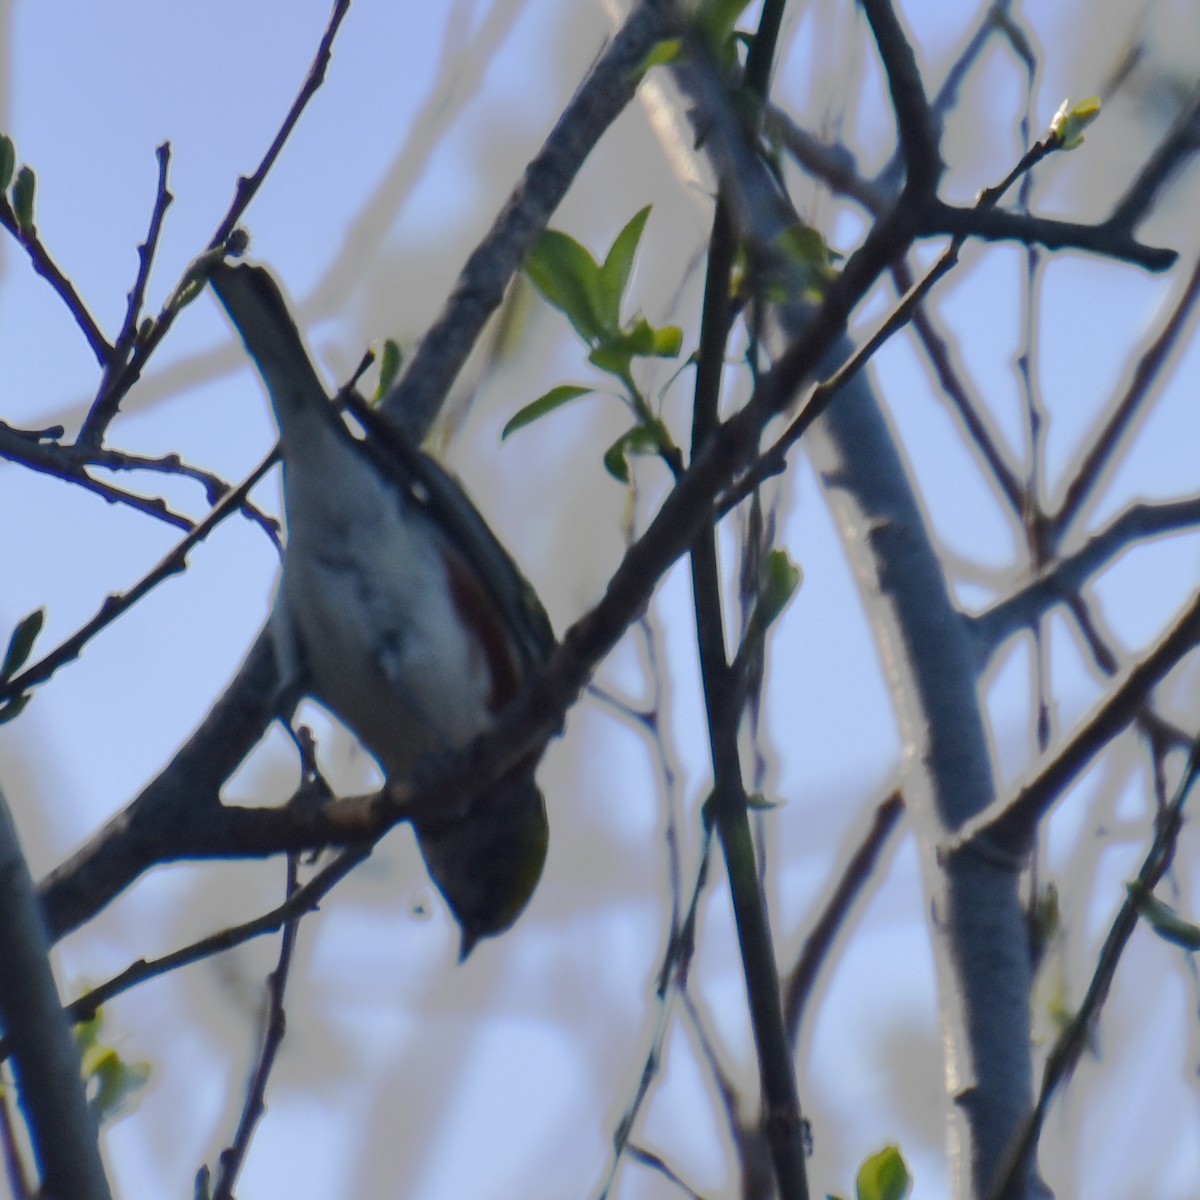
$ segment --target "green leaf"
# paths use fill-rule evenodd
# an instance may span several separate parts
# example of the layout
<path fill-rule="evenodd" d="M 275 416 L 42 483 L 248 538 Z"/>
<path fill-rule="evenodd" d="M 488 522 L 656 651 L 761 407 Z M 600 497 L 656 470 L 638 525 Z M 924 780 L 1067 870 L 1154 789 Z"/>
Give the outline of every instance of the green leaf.
<path fill-rule="evenodd" d="M 635 357 L 675 357 L 679 354 L 682 343 L 682 331 L 677 327 L 671 326 L 655 329 L 642 317 L 638 317 L 628 328 L 617 335 L 606 339 L 589 354 L 588 360 L 599 369 L 625 382 L 629 374 L 631 361 Z"/>
<path fill-rule="evenodd" d="M 644 317 L 639 316 L 624 332 L 636 356 L 675 357 L 679 352 L 682 342 L 682 331 L 677 327 L 669 326 L 657 329 L 649 324 Z"/>
<path fill-rule="evenodd" d="M 15 168 L 15 145 L 9 137 L 0 135 L 0 191 L 6 191 L 12 179 Z"/>
<path fill-rule="evenodd" d="M 678 327 L 670 326 L 655 328 L 640 316 L 629 328 L 626 335 L 637 356 L 648 357 L 674 357 L 678 355 L 682 342 L 682 332 Z"/>
<path fill-rule="evenodd" d="M 36 178 L 32 169 L 24 164 L 18 172 L 12 191 L 12 204 L 19 232 L 23 233 L 34 229 L 33 215 Z"/>
<path fill-rule="evenodd" d="M 619 482 L 626 485 L 630 483 L 629 455 L 656 453 L 660 448 L 660 440 L 652 426 L 641 424 L 630 429 L 613 443 L 605 453 L 603 457 L 604 466 L 611 476 Z"/>
<path fill-rule="evenodd" d="M 830 252 L 823 236 L 813 227 L 802 222 L 793 224 L 776 237 L 775 244 L 797 264 L 813 268 L 825 268 L 831 263 Z"/>
<path fill-rule="evenodd" d="M 1093 95 L 1071 106 L 1069 99 L 1064 100 L 1051 122 L 1049 133 L 1055 148 L 1068 151 L 1077 148 L 1084 140 L 1084 132 L 1099 116 L 1101 109 L 1101 100 Z"/>
<path fill-rule="evenodd" d="M 546 229 L 525 260 L 524 272 L 548 303 L 563 312 L 582 338 L 590 345 L 595 345 L 617 329 L 605 325 L 601 269 L 585 248 L 571 237 L 558 231 Z"/>
<path fill-rule="evenodd" d="M 763 793 L 758 792 L 747 793 L 747 805 L 749 809 L 756 811 L 775 811 L 781 807 L 780 802 L 768 799 Z"/>
<path fill-rule="evenodd" d="M 1190 951 L 1200 950 L 1200 927 L 1184 919 L 1172 907 L 1157 899 L 1138 881 L 1126 885 L 1131 900 L 1141 917 L 1146 920 L 1159 936 Z"/>
<path fill-rule="evenodd" d="M 18 623 L 9 640 L 2 666 L 0 666 L 0 682 L 5 682 L 12 678 L 28 659 L 35 641 L 43 626 L 45 610 L 40 608 L 25 617 Z"/>
<path fill-rule="evenodd" d="M 151 1074 L 149 1064 L 128 1062 L 122 1058 L 116 1049 L 101 1042 L 103 1020 L 102 1011 L 98 1010 L 91 1018 L 76 1025 L 74 1029 L 74 1038 L 80 1054 L 82 1074 L 93 1114 L 99 1124 L 118 1116 L 125 1107 L 130 1097 L 145 1084 Z"/>
<path fill-rule="evenodd" d="M 682 52 L 683 44 L 681 37 L 663 38 L 655 43 L 636 70 L 635 75 L 639 78 L 647 73 L 655 66 L 668 65 L 678 60 Z"/>
<path fill-rule="evenodd" d="M 602 301 L 604 306 L 602 314 L 607 326 L 614 329 L 620 327 L 620 307 L 636 254 L 651 208 L 648 204 L 640 210 L 626 225 L 617 236 L 600 270 L 600 280 Z"/>
<path fill-rule="evenodd" d="M 728 65 L 729 51 L 732 46 L 732 37 L 735 26 L 742 13 L 748 6 L 749 0 L 702 0 L 696 10 L 694 19 L 696 28 L 707 41 L 724 65 Z"/>
<path fill-rule="evenodd" d="M 857 1200 L 904 1200 L 911 1187 L 911 1177 L 897 1146 L 891 1145 L 866 1159 L 860 1168 L 856 1181 Z"/>
<path fill-rule="evenodd" d="M 779 616 L 790 600 L 801 582 L 802 573 L 785 551 L 777 549 L 769 552 L 763 564 L 761 585 L 757 601 L 757 618 L 764 630 Z"/>
<path fill-rule="evenodd" d="M 102 1010 L 97 1009 L 90 1018 L 79 1022 L 73 1026 L 73 1035 L 78 1049 L 82 1057 L 93 1047 L 98 1045 L 103 1019 Z"/>
<path fill-rule="evenodd" d="M 398 376 L 403 360 L 403 354 L 397 342 L 390 338 L 386 338 L 383 344 L 380 360 L 379 379 L 375 394 L 375 401 L 382 399 L 392 387 Z"/>
<path fill-rule="evenodd" d="M 99 1125 L 119 1115 L 127 1105 L 131 1096 L 145 1085 L 150 1075 L 150 1066 L 145 1063 L 131 1063 L 123 1059 L 114 1048 L 96 1045 L 88 1049 L 83 1056 L 83 1067 L 92 1114 Z"/>
<path fill-rule="evenodd" d="M 607 339 L 588 354 L 588 361 L 598 369 L 614 376 L 623 382 L 628 378 L 632 359 L 637 352 L 629 336 L 625 334 L 620 334 L 612 338 Z"/>
<path fill-rule="evenodd" d="M 501 440 L 505 439 L 511 434 L 578 397 L 592 392 L 594 389 L 578 385 L 560 385 L 551 389 L 537 399 L 521 408 L 506 424 L 501 433 Z"/>
<path fill-rule="evenodd" d="M 683 334 L 681 328 L 676 326 L 665 326 L 654 329 L 654 348 L 652 352 L 653 356 L 657 357 L 676 358 L 681 351 Z"/>
<path fill-rule="evenodd" d="M 774 239 L 771 247 L 780 253 L 794 272 L 785 280 L 784 297 L 797 293 L 815 300 L 820 299 L 827 285 L 834 277 L 833 263 L 836 256 L 816 229 L 803 223 L 795 223 Z"/>

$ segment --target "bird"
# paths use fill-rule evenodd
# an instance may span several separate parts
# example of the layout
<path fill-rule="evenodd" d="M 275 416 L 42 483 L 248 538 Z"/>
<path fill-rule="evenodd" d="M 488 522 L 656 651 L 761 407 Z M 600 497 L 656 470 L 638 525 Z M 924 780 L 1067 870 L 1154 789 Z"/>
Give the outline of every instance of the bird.
<path fill-rule="evenodd" d="M 412 781 L 424 759 L 461 749 L 490 726 L 549 656 L 557 643 L 547 616 L 534 591 L 455 478 L 361 399 L 352 406 L 363 436 L 355 436 L 321 384 L 277 283 L 264 266 L 222 262 L 212 267 L 209 279 L 263 379 L 279 431 L 286 541 L 269 624 L 283 695 L 313 697 L 347 726 L 377 761 L 387 780 Z M 481 939 L 506 932 L 524 910 L 540 879 L 547 852 L 549 832 L 544 799 L 534 777 L 537 751 L 513 767 L 463 814 L 413 817 L 414 832 L 427 869 L 460 928 L 460 963 Z"/>

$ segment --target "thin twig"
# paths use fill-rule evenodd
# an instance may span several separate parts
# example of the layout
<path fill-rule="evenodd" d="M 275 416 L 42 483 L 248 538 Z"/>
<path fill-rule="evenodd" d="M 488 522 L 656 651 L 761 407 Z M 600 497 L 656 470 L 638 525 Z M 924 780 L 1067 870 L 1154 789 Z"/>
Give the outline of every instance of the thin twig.
<path fill-rule="evenodd" d="M 862 5 L 877 45 L 889 88 L 905 170 L 905 189 L 921 196 L 932 195 L 942 169 L 937 124 L 925 93 L 913 48 L 889 0 L 863 0 Z"/>
<path fill-rule="evenodd" d="M 628 1157 L 655 1172 L 672 1184 L 690 1200 L 701 1200 L 700 1194 L 690 1187 L 674 1169 L 669 1166 L 661 1156 L 643 1147 L 631 1144 L 626 1151 Z"/>
<path fill-rule="evenodd" d="M 967 235 L 957 236 L 921 279 L 912 285 L 876 330 L 835 371 L 812 389 L 796 417 L 739 482 L 720 498 L 719 512 L 722 516 L 743 500 L 761 481 L 784 470 L 788 452 L 829 405 L 840 386 L 857 373 L 892 335 L 906 325 L 939 280 L 956 266 Z M 809 326 L 808 335 L 796 342 L 761 382 L 751 402 L 778 407 L 822 356 L 809 342 L 832 332 L 829 328 L 844 307 L 848 314 L 850 298 L 858 289 L 867 287 L 882 270 L 901 256 L 895 247 L 898 237 L 906 248 L 917 234 L 910 226 L 905 197 L 878 223 L 831 288 L 826 301 Z M 991 211 L 1010 187 L 1057 147 L 1049 134 L 1023 155 L 1002 181 L 980 192 L 973 211 Z M 918 209 L 926 202 L 919 199 L 914 202 Z"/>
<path fill-rule="evenodd" d="M 234 1138 L 228 1147 L 221 1152 L 217 1180 L 212 1194 L 213 1200 L 233 1200 L 233 1190 L 249 1150 L 254 1131 L 265 1112 L 265 1094 L 267 1083 L 286 1030 L 286 1020 L 283 1004 L 299 927 L 300 915 L 290 917 L 284 924 L 277 963 L 267 980 L 266 993 L 266 1015 L 258 1060 L 248 1084 L 242 1112 Z M 293 854 L 288 857 L 286 892 L 290 899 L 298 891 L 297 856 Z"/>
<path fill-rule="evenodd" d="M 254 938 L 276 932 L 289 921 L 317 909 L 322 899 L 351 871 L 370 855 L 370 847 L 354 846 L 342 850 L 325 866 L 277 907 L 251 920 L 207 936 L 157 959 L 136 961 L 112 978 L 85 993 L 67 1005 L 64 1010 L 72 1023 L 89 1021 L 103 1004 L 147 981 L 235 948 Z M 7 1057 L 10 1049 L 6 1038 L 0 1040 L 0 1062 Z"/>
<path fill-rule="evenodd" d="M 1048 763 L 1041 764 L 1032 778 L 1009 797 L 997 801 L 963 825 L 942 849 L 945 854 L 968 852 L 976 842 L 1020 850 L 1027 845 L 1029 834 L 1066 788 L 1105 746 L 1134 718 L 1149 692 L 1200 642 L 1200 592 L 1156 644 L 1095 707 Z"/>
<path fill-rule="evenodd" d="M 208 245 L 208 249 L 216 249 L 224 244 L 236 228 L 242 216 L 266 178 L 312 97 L 323 83 L 332 54 L 333 43 L 350 8 L 350 0 L 335 0 L 331 14 L 309 70 L 278 131 L 255 171 L 249 176 L 240 177 L 236 186 L 234 199 Z"/>
<path fill-rule="evenodd" d="M 879 860 L 905 809 L 902 793 L 894 791 L 877 806 L 871 826 L 862 837 L 853 854 L 842 870 L 834 889 L 814 923 L 792 968 L 783 979 L 785 1017 L 792 1046 L 797 1043 L 806 1005 L 812 994 L 817 976 L 840 930 L 844 927 L 855 902 L 874 877 Z"/>
<path fill-rule="evenodd" d="M 940 386 L 965 427 L 968 436 L 982 457 L 994 481 L 1014 514 L 1020 514 L 1023 502 L 1023 488 L 987 425 L 979 405 L 974 402 L 954 358 L 954 353 L 949 342 L 937 326 L 927 305 L 918 305 L 912 314 L 912 329 L 936 375 Z M 902 296 L 913 286 L 913 279 L 907 263 L 898 263 L 893 269 L 893 277 Z"/>
<path fill-rule="evenodd" d="M 112 402 L 111 382 L 125 365 L 134 349 L 147 284 L 160 237 L 166 212 L 173 199 L 167 183 L 170 158 L 170 142 L 164 142 L 156 148 L 158 175 L 155 200 L 146 239 L 138 247 L 138 268 L 133 286 L 128 293 L 125 317 L 109 362 L 105 365 L 97 395 L 81 426 L 78 442 L 85 446 L 99 446 L 108 425 L 117 413 L 117 404 Z"/>
<path fill-rule="evenodd" d="M 1089 447 L 1083 452 L 1067 486 L 1062 503 L 1051 518 L 1049 533 L 1055 541 L 1066 534 L 1106 473 L 1112 469 L 1115 453 L 1153 389 L 1177 343 L 1190 324 L 1200 295 L 1200 259 L 1197 260 L 1178 301 L 1172 308 L 1158 333 L 1137 362 L 1127 389 L 1101 424 Z"/>
<path fill-rule="evenodd" d="M 596 1200 L 608 1200 L 638 1116 L 661 1066 L 662 1052 L 675 1000 L 681 994 L 686 996 L 686 984 L 695 947 L 695 935 L 700 900 L 706 884 L 711 842 L 710 829 L 706 826 L 699 864 L 689 903 L 678 929 L 672 932 L 660 967 L 655 994 L 657 1009 L 655 1024 L 637 1085 L 614 1130 L 608 1165 L 596 1192 Z"/>
<path fill-rule="evenodd" d="M 35 226 L 19 226 L 14 212 L 7 198 L 0 192 L 0 223 L 27 252 L 35 272 L 47 280 L 58 295 L 82 331 L 97 361 L 102 368 L 107 366 L 113 354 L 113 349 L 72 283 L 54 261 L 40 239 Z"/>
<path fill-rule="evenodd" d="M 727 658 L 715 522 L 711 519 L 700 528 L 691 548 L 693 605 L 714 782 L 708 806 L 723 852 L 737 931 L 763 1099 L 762 1133 L 769 1148 L 777 1191 L 784 1200 L 808 1200 L 808 1183 L 802 1134 L 803 1117 L 793 1060 L 788 1050 L 781 1007 L 778 969 L 753 845 L 738 741 L 745 693 Z M 730 289 L 735 242 L 727 195 L 732 182 L 725 172 L 713 220 L 693 406 L 692 458 L 711 437 L 718 421 L 720 386 L 731 316 Z M 764 101 L 782 6 L 778 1 L 765 3 L 761 23 L 767 28 L 762 41 L 756 37 L 745 75 L 757 82 L 756 97 Z M 747 139 L 728 129 L 723 136 L 733 152 Z"/>
<path fill-rule="evenodd" d="M 161 582 L 184 569 L 188 553 L 230 514 L 242 507 L 250 491 L 275 463 L 278 451 L 275 447 L 238 487 L 227 494 L 209 514 L 128 591 L 107 597 L 94 616 L 52 651 L 0 687 L 0 703 L 24 694 L 31 688 L 45 682 L 62 666 L 75 659 L 94 636 L 126 611 Z"/>
<path fill-rule="evenodd" d="M 985 241 L 1008 240 L 1026 244 L 1037 243 L 1051 250 L 1077 249 L 1115 260 L 1127 262 L 1154 272 L 1162 272 L 1172 267 L 1178 259 L 1178 252 L 1168 248 L 1147 245 L 1133 237 L 1126 228 L 1109 220 L 1092 224 L 1062 220 L 996 208 L 985 209 L 953 205 L 934 199 L 922 214 L 920 236 L 948 235 L 955 238 L 972 238 Z"/>
<path fill-rule="evenodd" d="M 163 142 L 156 149 L 159 170 L 155 202 L 146 239 L 138 248 L 139 266 L 134 285 L 129 294 L 125 318 L 117 340 L 117 350 L 131 345 L 136 335 L 150 273 L 163 225 L 166 212 L 174 197 L 168 188 L 168 175 L 171 151 L 170 142 Z"/>
<path fill-rule="evenodd" d="M 1110 219 L 1117 227 L 1132 228 L 1149 212 L 1166 182 L 1181 169 L 1188 159 L 1200 149 L 1200 85 L 1192 91 L 1165 137 L 1158 143 L 1142 168 L 1112 212 Z"/>
<path fill-rule="evenodd" d="M 208 245 L 208 254 L 219 253 L 235 235 L 239 221 L 262 184 L 307 105 L 323 81 L 335 38 L 350 5 L 350 0 L 335 0 L 332 12 L 313 61 L 297 95 L 265 155 L 252 175 L 239 177 L 232 202 Z M 179 298 L 188 294 L 198 269 L 195 263 L 189 265 L 158 316 L 142 330 L 132 355 L 97 404 L 103 403 L 106 409 L 118 407 L 130 389 L 140 377 L 148 361 L 171 327 L 181 307 Z"/>
<path fill-rule="evenodd" d="M 1006 23 L 1012 0 L 997 0 L 981 12 L 978 24 L 956 60 L 951 65 L 943 82 L 930 102 L 928 108 L 935 129 L 940 131 L 945 116 L 957 102 L 960 89 L 971 68 L 979 58 L 993 36 L 1001 32 L 1007 32 Z M 904 168 L 902 147 L 899 143 L 890 160 L 871 185 L 883 194 L 894 196 L 900 185 Z"/>
<path fill-rule="evenodd" d="M 841 143 L 831 144 L 823 141 L 801 126 L 786 112 L 771 105 L 766 112 L 764 128 L 768 137 L 782 145 L 803 170 L 830 189 L 834 194 L 844 196 L 856 202 L 865 210 L 875 216 L 881 215 L 894 200 L 896 196 L 862 177 L 853 152 Z"/>
<path fill-rule="evenodd" d="M 144 456 L 102 447 L 88 447 L 45 439 L 45 431 L 28 431 L 10 426 L 0 420 L 0 457 L 91 491 L 111 503 L 123 504 L 185 532 L 193 531 L 196 523 L 193 519 L 175 512 L 159 497 L 148 497 L 123 490 L 90 475 L 87 468 L 98 467 L 115 472 L 143 471 L 180 476 L 200 484 L 211 506 L 231 491 L 233 485 L 211 472 L 186 463 L 175 453 L 159 456 Z M 277 548 L 279 544 L 279 522 L 252 503 L 246 502 L 242 507 L 243 515 L 263 529 Z M 50 433 L 61 437 L 60 428 Z"/>
<path fill-rule="evenodd" d="M 92 492 L 108 502 L 124 505 L 185 532 L 195 528 L 192 519 L 171 509 L 161 497 L 147 497 L 132 493 L 90 476 L 86 469 L 86 460 L 82 461 L 74 448 L 55 442 L 49 443 L 0 421 L 0 458 L 23 465 L 34 471 L 52 476 Z M 53 432 L 61 434 L 61 428 Z"/>

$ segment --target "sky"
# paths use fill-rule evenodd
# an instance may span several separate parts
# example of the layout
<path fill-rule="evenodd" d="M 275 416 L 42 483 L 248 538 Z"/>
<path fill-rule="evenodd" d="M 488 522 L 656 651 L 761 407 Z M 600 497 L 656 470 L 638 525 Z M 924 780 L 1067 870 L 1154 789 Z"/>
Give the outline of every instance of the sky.
<path fill-rule="evenodd" d="M 583 702 L 543 767 L 555 846 L 539 896 L 514 933 L 453 968 L 454 930 L 429 889 L 410 837 L 398 830 L 305 928 L 289 1012 L 289 1037 L 239 1195 L 395 1194 L 422 1198 L 591 1195 L 651 1034 L 653 977 L 663 948 L 663 794 L 687 814 L 684 861 L 694 863 L 706 767 L 684 570 L 665 579 L 650 616 L 667 672 L 662 741 L 652 742 L 599 698 Z M 327 78 L 246 218 L 253 257 L 277 273 L 331 384 L 385 336 L 413 345 L 610 28 L 602 7 L 537 0 L 404 5 L 355 0 Z M 37 229 L 107 332 L 118 328 L 155 195 L 157 145 L 170 141 L 170 204 L 147 300 L 155 312 L 226 211 L 238 175 L 254 168 L 304 75 L 329 13 L 325 0 L 87 5 L 21 0 L 3 9 L 0 125 L 37 173 Z M 0 736 L 0 779 L 40 876 L 151 780 L 220 693 L 268 613 L 278 554 L 254 526 L 228 521 L 173 579 L 87 647 Z M 801 592 L 774 634 L 764 730 L 770 788 L 784 803 L 771 836 L 783 866 L 772 895 L 778 940 L 793 952 L 870 802 L 884 793 L 901 748 L 869 626 L 813 474 L 801 459 L 778 494 L 782 535 L 805 573 Z M 599 451 L 625 428 L 619 404 L 603 396 L 499 443 L 500 427 L 524 401 L 588 371 L 561 318 L 527 303 L 519 344 L 469 368 L 440 448 L 538 587 L 559 632 L 597 600 L 622 550 L 624 522 L 643 524 L 668 482 L 654 462 L 640 466 L 635 501 L 603 473 Z M 850 1190 L 853 1165 L 891 1139 L 902 1144 L 925 1198 L 945 1195 L 934 993 L 914 842 L 902 837 L 854 923 L 801 1049 L 802 1078 L 814 1102 L 814 1191 Z M 112 1005 L 107 1022 L 124 1055 L 153 1064 L 146 1094 L 105 1135 L 119 1192 L 181 1192 L 232 1130 L 273 948 L 264 942 L 150 986 Z M 1161 980 L 1153 999 L 1118 989 L 1099 1058 L 1082 1066 L 1078 1090 L 1122 1099 L 1065 1109 L 1049 1126 L 1084 1195 L 1190 1196 L 1197 1171 L 1195 989 L 1173 954 L 1147 934 L 1132 947 L 1128 976 Z M 173 530 L 53 480 L 0 465 L 0 630 L 44 605 L 48 648 L 142 575 L 177 539 Z M 1066 256 L 1046 264 L 1038 292 L 1037 380 L 1050 417 L 1045 470 L 1051 493 L 1178 281 Z M 261 392 L 214 301 L 204 296 L 186 309 L 112 433 L 127 452 L 169 453 L 237 480 L 271 447 L 272 425 Z M 632 297 L 653 320 L 686 320 L 697 302 L 709 197 L 673 176 L 642 110 L 632 109 L 605 140 L 553 222 L 601 252 L 633 211 L 654 204 Z M 1021 548 L 911 343 L 897 339 L 877 359 L 876 375 L 965 607 L 984 606 L 1011 577 Z M 282 882 L 278 863 L 156 870 L 59 951 L 65 993 L 275 904 Z M 10 241 L 0 244 L 0 349 L 8 423 L 76 427 L 97 383 L 97 366 L 61 304 Z M 1025 453 L 1018 373 L 1024 258 L 1012 247 L 969 248 L 938 304 L 1013 459 Z M 1063 895 L 1088 939 L 1100 937 L 1144 844 L 1146 787 L 1136 770 L 1094 771 L 1049 828 L 1049 868 L 1085 882 Z M 845 128 L 870 168 L 886 161 L 891 130 L 861 21 L 842 21 L 836 43 L 821 41 L 836 5 L 798 7 L 775 93 L 819 124 L 851 100 Z M 706 1196 L 728 1192 L 730 1166 L 690 1027 L 675 1014 L 661 1081 L 638 1134 Z M 1132 500 L 1194 493 L 1196 349 L 1187 347 L 1128 458 L 1100 490 L 1089 529 Z M 1016 159 L 1024 77 L 998 52 L 983 62 L 946 129 L 947 196 L 966 200 Z M 1120 563 L 1095 590 L 1104 626 L 1128 648 L 1144 646 L 1195 586 L 1195 539 L 1176 539 Z M 1115 12 L 1079 27 L 1066 0 L 1038 7 L 1036 115 L 1046 123 L 1062 100 L 1094 92 L 1125 28 Z M 1075 212 L 1111 194 L 1154 116 L 1119 107 L 1039 186 L 1038 203 Z M 742 986 L 725 899 L 714 890 L 694 982 L 728 1067 L 750 1081 Z M 1005 653 L 985 683 L 1000 777 L 1015 780 L 1032 762 L 1028 639 Z M 1101 690 L 1062 621 L 1050 627 L 1059 728 L 1069 728 Z M 283 801 L 295 783 L 290 745 L 277 729 L 225 791 L 241 802 Z M 1168 84 L 1196 61 L 1187 4 L 1149 4 L 1145 36 Z M 938 4 L 902 6 L 934 82 L 965 34 Z M 632 704 L 652 699 L 645 645 L 632 635 L 598 673 L 598 685 Z M 346 790 L 370 785 L 373 764 L 312 709 L 329 777 Z M 117 481 L 201 516 L 201 489 L 182 481 L 122 475 Z M 1142 236 L 1195 253 L 1184 205 L 1158 215 Z M 626 1164 L 618 1196 L 676 1195 L 660 1177 Z M 822 201 L 834 245 L 849 250 L 862 223 Z M 1063 976 L 1076 986 L 1091 963 L 1091 941 L 1062 951 Z M 1194 667 L 1170 696 L 1184 721 Z M 665 413 L 682 418 L 687 387 L 667 394 Z M 886 310 L 883 293 L 864 305 L 864 324 Z M 275 478 L 255 496 L 277 510 Z"/>

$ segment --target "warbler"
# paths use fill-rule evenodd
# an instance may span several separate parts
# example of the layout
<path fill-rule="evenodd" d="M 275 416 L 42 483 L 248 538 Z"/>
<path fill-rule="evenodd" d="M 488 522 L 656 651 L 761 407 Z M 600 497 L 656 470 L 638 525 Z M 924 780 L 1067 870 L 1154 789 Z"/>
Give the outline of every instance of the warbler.
<path fill-rule="evenodd" d="M 364 435 L 355 436 L 325 393 L 274 278 L 261 266 L 221 264 L 213 269 L 210 280 L 265 382 L 280 434 L 287 543 L 269 625 L 283 689 L 318 700 L 354 732 L 390 780 L 410 781 L 422 757 L 460 749 L 489 726 L 556 645 L 550 624 L 532 589 L 458 483 L 375 411 L 355 406 Z M 545 803 L 534 778 L 536 755 L 520 764 L 460 817 L 421 816 L 413 825 L 426 867 L 461 929 L 460 962 L 481 938 L 505 932 L 523 911 L 540 879 L 549 841 Z"/>

